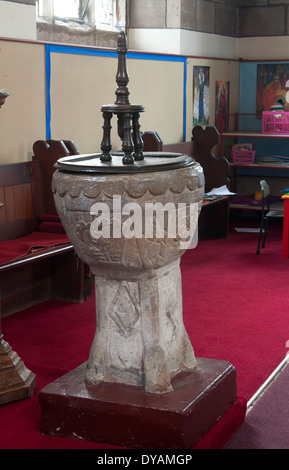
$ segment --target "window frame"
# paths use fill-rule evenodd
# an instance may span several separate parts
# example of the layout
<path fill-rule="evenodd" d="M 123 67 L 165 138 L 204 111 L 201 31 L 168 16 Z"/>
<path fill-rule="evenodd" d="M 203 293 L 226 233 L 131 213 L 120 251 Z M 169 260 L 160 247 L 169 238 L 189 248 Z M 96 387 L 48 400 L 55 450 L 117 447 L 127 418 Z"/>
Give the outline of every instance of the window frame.
<path fill-rule="evenodd" d="M 96 29 L 107 30 L 119 30 L 125 28 L 125 25 L 118 24 L 117 17 L 117 10 L 121 0 L 105 0 L 110 2 L 108 9 L 108 15 L 110 18 L 110 22 L 97 20 L 97 7 L 96 0 L 73 0 L 78 2 L 78 17 L 70 16 L 63 16 L 55 15 L 55 9 L 54 0 L 36 0 L 36 10 L 37 22 L 40 22 L 44 21 L 49 23 L 62 22 L 67 23 L 71 22 L 72 23 L 85 24 Z M 84 16 L 88 9 L 89 6 L 92 13 L 92 21 L 85 21 Z M 123 10 L 122 14 L 126 17 L 126 2 L 122 5 Z"/>

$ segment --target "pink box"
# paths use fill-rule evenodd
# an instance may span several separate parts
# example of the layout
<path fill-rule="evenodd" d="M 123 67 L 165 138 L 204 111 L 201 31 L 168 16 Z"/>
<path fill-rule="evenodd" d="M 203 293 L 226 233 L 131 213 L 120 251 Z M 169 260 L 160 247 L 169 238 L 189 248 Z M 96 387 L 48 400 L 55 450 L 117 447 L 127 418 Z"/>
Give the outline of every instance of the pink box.
<path fill-rule="evenodd" d="M 264 111 L 262 114 L 262 133 L 281 134 L 289 134 L 289 112 L 281 111 Z"/>
<path fill-rule="evenodd" d="M 255 156 L 256 150 L 232 150 L 231 152 L 231 156 L 234 163 L 237 164 L 243 164 L 254 163 Z"/>

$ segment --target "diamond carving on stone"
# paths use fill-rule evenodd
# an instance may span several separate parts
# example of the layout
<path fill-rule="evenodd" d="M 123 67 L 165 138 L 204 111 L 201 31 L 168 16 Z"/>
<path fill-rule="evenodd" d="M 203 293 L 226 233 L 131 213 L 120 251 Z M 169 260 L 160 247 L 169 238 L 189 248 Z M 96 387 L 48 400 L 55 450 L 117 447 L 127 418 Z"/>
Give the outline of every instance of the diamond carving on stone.
<path fill-rule="evenodd" d="M 109 317 L 113 320 L 119 331 L 121 335 L 126 337 L 132 333 L 133 329 L 139 318 L 140 314 L 140 309 L 139 300 L 135 296 L 130 287 L 128 282 L 122 281 L 120 284 L 112 303 L 112 306 L 109 311 Z"/>

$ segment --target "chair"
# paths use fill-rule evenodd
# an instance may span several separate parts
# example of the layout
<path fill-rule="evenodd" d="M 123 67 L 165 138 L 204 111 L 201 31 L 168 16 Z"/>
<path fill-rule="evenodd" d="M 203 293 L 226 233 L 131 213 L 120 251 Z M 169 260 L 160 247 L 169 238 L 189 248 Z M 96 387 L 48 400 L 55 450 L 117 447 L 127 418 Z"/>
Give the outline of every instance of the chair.
<path fill-rule="evenodd" d="M 274 210 L 270 210 L 270 187 L 265 180 L 261 180 L 260 182 L 262 202 L 261 220 L 259 236 L 256 254 L 260 254 L 260 245 L 262 240 L 262 248 L 264 248 L 265 244 L 269 220 L 275 218 L 284 218 L 284 207 L 282 201 L 279 206 L 275 203 L 276 209 Z M 263 234 L 263 239 L 261 238 Z"/>

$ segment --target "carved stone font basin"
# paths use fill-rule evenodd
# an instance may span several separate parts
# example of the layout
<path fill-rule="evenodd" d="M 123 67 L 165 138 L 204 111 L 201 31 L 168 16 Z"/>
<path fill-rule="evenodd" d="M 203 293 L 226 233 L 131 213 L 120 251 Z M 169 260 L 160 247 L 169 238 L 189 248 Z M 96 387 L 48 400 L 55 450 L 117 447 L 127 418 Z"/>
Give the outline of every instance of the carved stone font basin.
<path fill-rule="evenodd" d="M 202 167 L 192 157 L 177 153 L 156 153 L 144 151 L 138 116 L 145 108 L 129 103 L 127 86 L 128 78 L 125 65 L 126 44 L 125 37 L 123 33 L 119 34 L 116 103 L 102 107 L 103 122 L 103 136 L 100 153 L 66 157 L 58 160 L 52 183 L 55 204 L 60 218 L 77 254 L 90 268 L 95 285 L 96 328 L 88 359 L 85 363 L 45 387 L 38 395 L 42 410 L 41 431 L 50 435 L 113 443 L 123 446 L 149 448 L 192 448 L 220 418 L 236 399 L 236 374 L 234 368 L 225 361 L 195 358 L 194 351 L 183 322 L 182 295 L 180 260 L 185 251 L 196 247 L 198 230 L 198 219 L 204 195 L 204 177 Z M 117 115 L 119 136 L 122 142 L 122 151 L 113 152 L 110 140 L 111 122 L 113 115 Z"/>
<path fill-rule="evenodd" d="M 96 306 L 96 333 L 87 366 L 86 382 L 95 383 L 100 381 L 125 383 L 144 387 L 147 391 L 161 393 L 171 391 L 171 377 L 185 369 L 193 370 L 196 365 L 194 353 L 183 324 L 182 309 L 181 275 L 179 264 L 181 256 L 190 245 L 196 233 L 198 215 L 203 196 L 203 174 L 201 166 L 184 155 L 149 154 L 143 159 L 153 171 L 143 171 L 144 166 L 130 168 L 116 165 L 120 157 L 113 157 L 114 167 L 102 172 L 92 164 L 100 157 L 70 157 L 60 160 L 53 178 L 53 189 L 56 207 L 68 235 L 78 255 L 90 268 L 95 280 Z M 163 169 L 159 170 L 160 163 Z"/>

